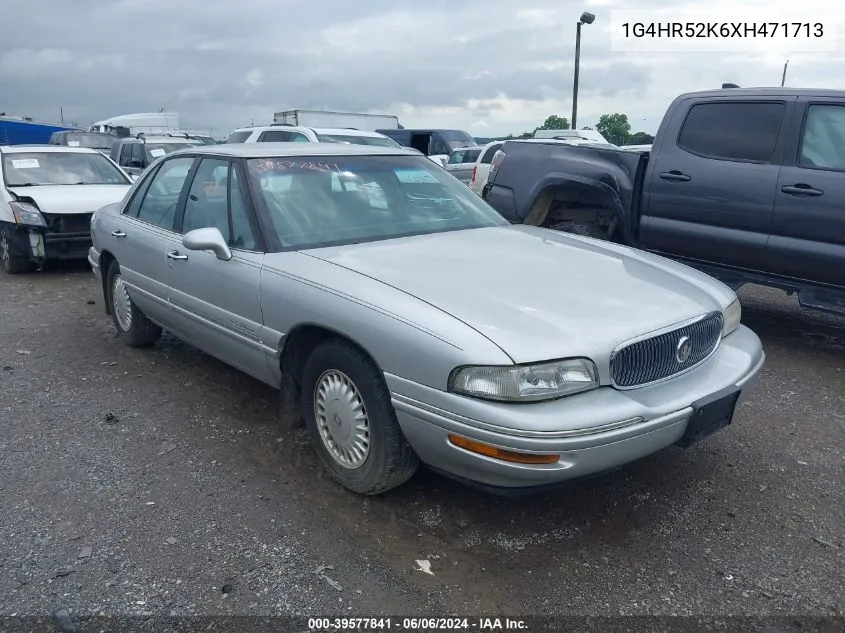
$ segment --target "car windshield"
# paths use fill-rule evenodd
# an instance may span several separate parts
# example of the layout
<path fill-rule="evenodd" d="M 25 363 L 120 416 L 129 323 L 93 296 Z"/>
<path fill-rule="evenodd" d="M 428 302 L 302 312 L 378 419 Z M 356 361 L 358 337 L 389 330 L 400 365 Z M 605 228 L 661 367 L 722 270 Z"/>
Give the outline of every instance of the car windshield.
<path fill-rule="evenodd" d="M 162 156 L 188 147 L 201 145 L 202 143 L 198 141 L 194 141 L 190 142 L 145 142 L 144 145 L 147 157 L 150 162 Z"/>
<path fill-rule="evenodd" d="M 64 137 L 65 145 L 73 147 L 83 147 L 106 151 L 110 151 L 112 147 L 115 137 L 107 134 L 87 133 L 69 133 Z"/>
<path fill-rule="evenodd" d="M 397 148 L 401 146 L 390 138 L 373 136 L 347 135 L 332 133 L 334 134 L 317 134 L 318 141 L 326 143 L 341 143 L 361 145 L 367 145 Z"/>
<path fill-rule="evenodd" d="M 74 185 L 81 184 L 99 185 L 128 184 L 128 180 L 119 169 L 99 152 L 90 152 L 58 151 L 54 152 L 20 152 L 5 154 L 3 158 L 3 173 L 6 186 Z"/>
<path fill-rule="evenodd" d="M 249 176 L 261 210 L 283 248 L 303 249 L 387 239 L 422 234 L 508 225 L 507 221 L 456 178 L 434 165 L 429 159 L 419 156 L 322 156 L 318 157 L 288 157 L 253 159 L 247 161 Z"/>
<path fill-rule="evenodd" d="M 248 137 L 252 134 L 252 131 L 236 131 L 231 134 L 228 139 L 227 143 L 241 143 L 245 142 Z"/>

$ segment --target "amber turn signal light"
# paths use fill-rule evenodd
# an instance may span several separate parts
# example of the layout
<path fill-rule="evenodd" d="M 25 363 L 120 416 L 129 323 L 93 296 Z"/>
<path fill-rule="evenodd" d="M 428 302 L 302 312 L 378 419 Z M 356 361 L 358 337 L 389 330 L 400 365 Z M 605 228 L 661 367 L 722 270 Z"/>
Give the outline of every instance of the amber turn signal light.
<path fill-rule="evenodd" d="M 559 461 L 559 456 L 554 454 L 538 454 L 517 452 L 499 448 L 491 445 L 466 438 L 458 435 L 450 434 L 448 437 L 449 442 L 456 446 L 464 449 L 468 451 L 504 461 L 527 464 L 551 464 Z"/>

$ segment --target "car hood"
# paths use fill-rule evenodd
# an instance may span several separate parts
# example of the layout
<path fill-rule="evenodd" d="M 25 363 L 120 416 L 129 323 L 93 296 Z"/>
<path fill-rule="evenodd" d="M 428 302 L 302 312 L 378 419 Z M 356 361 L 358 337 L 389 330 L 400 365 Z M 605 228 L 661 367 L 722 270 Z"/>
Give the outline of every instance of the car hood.
<path fill-rule="evenodd" d="M 448 313 L 487 337 L 519 364 L 573 356 L 605 357 L 614 347 L 634 337 L 720 309 L 732 299 L 732 292 L 719 282 L 699 272 L 641 251 L 536 227 L 518 226 L 458 231 L 310 250 L 306 254 L 365 275 L 409 294 Z"/>
<path fill-rule="evenodd" d="M 8 190 L 18 196 L 32 199 L 40 210 L 45 213 L 60 214 L 71 214 L 90 213 L 104 206 L 121 200 L 131 185 L 50 185 L 26 187 L 8 187 Z"/>

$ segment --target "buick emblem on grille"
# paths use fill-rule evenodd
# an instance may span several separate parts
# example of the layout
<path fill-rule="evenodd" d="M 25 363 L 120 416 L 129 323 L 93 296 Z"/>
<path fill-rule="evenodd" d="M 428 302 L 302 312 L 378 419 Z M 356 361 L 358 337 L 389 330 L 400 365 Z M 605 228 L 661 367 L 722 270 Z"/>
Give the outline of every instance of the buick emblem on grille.
<path fill-rule="evenodd" d="M 675 357 L 678 363 L 683 364 L 689 359 L 692 352 L 692 342 L 688 336 L 682 336 L 678 341 L 675 353 Z"/>

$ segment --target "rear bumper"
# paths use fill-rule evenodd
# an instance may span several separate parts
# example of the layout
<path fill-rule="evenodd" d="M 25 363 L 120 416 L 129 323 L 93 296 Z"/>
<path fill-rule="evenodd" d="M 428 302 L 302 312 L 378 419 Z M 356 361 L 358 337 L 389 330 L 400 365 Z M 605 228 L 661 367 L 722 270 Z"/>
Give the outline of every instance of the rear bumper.
<path fill-rule="evenodd" d="M 757 380 L 765 358 L 759 338 L 748 328 L 741 327 L 723 340 L 715 354 L 699 368 L 657 385 L 624 391 L 608 387 L 546 403 L 517 405 L 486 402 L 447 393 L 390 375 L 386 377 L 401 430 L 422 461 L 442 472 L 489 487 L 519 489 L 547 486 L 613 469 L 651 454 L 676 443 L 683 437 L 694 411 L 691 403 L 734 386 L 741 389 L 740 401 L 747 397 Z M 512 451 L 558 455 L 558 460 L 550 464 L 527 464 L 508 462 L 478 454 L 456 446 L 449 441 L 450 433 Z M 549 420 L 555 421 L 554 431 L 538 431 L 550 427 Z"/>

